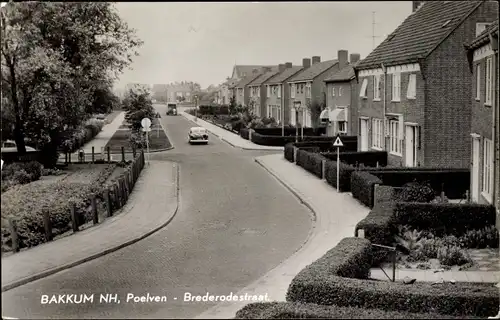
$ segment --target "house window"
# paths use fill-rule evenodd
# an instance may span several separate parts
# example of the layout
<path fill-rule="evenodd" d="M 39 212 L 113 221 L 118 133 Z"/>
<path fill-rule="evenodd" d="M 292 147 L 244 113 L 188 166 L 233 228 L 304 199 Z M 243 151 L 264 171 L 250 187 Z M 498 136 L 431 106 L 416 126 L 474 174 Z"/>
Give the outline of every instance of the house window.
<path fill-rule="evenodd" d="M 269 85 L 265 86 L 267 87 L 267 96 L 269 97 L 271 94 L 270 86 Z"/>
<path fill-rule="evenodd" d="M 347 122 L 345 121 L 338 121 L 338 132 L 341 133 L 347 133 Z"/>
<path fill-rule="evenodd" d="M 399 121 L 395 120 L 391 120 L 390 122 L 389 120 L 389 125 L 390 135 L 389 133 L 390 139 L 390 152 L 394 154 L 400 155 L 401 153 L 401 149 L 399 131 Z"/>
<path fill-rule="evenodd" d="M 281 107 L 276 105 L 273 105 L 269 106 L 269 111 L 268 115 L 269 117 L 274 119 L 277 123 L 281 123 Z"/>
<path fill-rule="evenodd" d="M 290 89 L 291 98 L 295 98 L 295 84 L 291 84 L 290 86 L 291 90 Z"/>
<path fill-rule="evenodd" d="M 373 84 L 374 100 L 380 100 L 380 75 L 374 75 L 373 78 Z"/>
<path fill-rule="evenodd" d="M 382 149 L 383 147 L 383 137 L 384 139 L 383 130 L 383 120 L 374 118 L 373 120 L 372 118 L 372 148 L 378 149 Z"/>
<path fill-rule="evenodd" d="M 277 87 L 277 97 L 280 98 L 281 98 L 281 86 L 277 85 L 279 86 L 275 86 Z"/>
<path fill-rule="evenodd" d="M 304 92 L 304 84 L 301 84 L 300 87 L 300 93 L 303 94 Z"/>
<path fill-rule="evenodd" d="M 410 74 L 409 77 L 407 92 L 407 98 L 410 99 L 415 99 L 416 97 L 416 74 Z"/>
<path fill-rule="evenodd" d="M 493 87 L 492 66 L 492 59 L 493 58 L 489 57 L 486 60 L 486 73 L 485 78 L 486 76 L 485 87 L 485 104 L 489 106 L 493 105 L 492 104 L 492 95 Z"/>
<path fill-rule="evenodd" d="M 483 181 L 482 186 L 482 191 L 483 195 L 489 201 L 491 201 L 493 185 L 493 145 L 492 140 L 488 139 L 484 139 L 483 152 L 483 173 L 482 177 Z"/>
<path fill-rule="evenodd" d="M 364 79 L 363 80 L 360 92 L 360 97 L 365 98 L 367 97 L 367 86 L 368 82 L 366 78 Z"/>
<path fill-rule="evenodd" d="M 306 87 L 306 97 L 309 98 L 311 97 L 311 84 L 307 84 Z"/>
<path fill-rule="evenodd" d="M 490 24 L 491 23 L 476 23 L 476 37 L 480 35 Z"/>
<path fill-rule="evenodd" d="M 335 87 L 332 87 L 332 96 L 335 96 Z"/>
<path fill-rule="evenodd" d="M 396 102 L 400 101 L 400 95 L 401 81 L 401 77 L 400 73 L 394 73 L 392 76 L 392 101 L 396 101 Z"/>
<path fill-rule="evenodd" d="M 480 101 L 480 85 L 481 79 L 480 64 L 477 64 L 475 70 L 476 68 L 476 90 L 475 97 L 477 101 Z"/>
<path fill-rule="evenodd" d="M 338 89 L 338 95 L 341 96 L 342 96 L 342 92 L 343 90 L 342 89 L 344 88 L 340 87 Z"/>

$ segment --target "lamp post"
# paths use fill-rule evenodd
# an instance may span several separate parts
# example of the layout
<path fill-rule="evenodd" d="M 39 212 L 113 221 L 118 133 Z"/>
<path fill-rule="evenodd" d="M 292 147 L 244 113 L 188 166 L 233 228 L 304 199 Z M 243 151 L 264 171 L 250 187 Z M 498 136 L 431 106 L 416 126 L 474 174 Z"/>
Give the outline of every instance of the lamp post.
<path fill-rule="evenodd" d="M 298 117 L 299 111 L 302 111 L 301 101 L 299 100 L 295 100 L 294 102 L 294 106 L 296 117 L 296 142 L 298 142 L 298 127 L 297 125 L 298 121 Z M 303 125 L 301 122 L 301 140 L 303 140 Z"/>

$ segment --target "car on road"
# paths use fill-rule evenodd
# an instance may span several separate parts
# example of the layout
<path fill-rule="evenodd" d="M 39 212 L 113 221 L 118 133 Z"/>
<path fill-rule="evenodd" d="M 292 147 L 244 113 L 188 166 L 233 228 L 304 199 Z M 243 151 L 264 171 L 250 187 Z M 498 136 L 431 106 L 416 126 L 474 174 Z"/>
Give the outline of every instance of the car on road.
<path fill-rule="evenodd" d="M 200 143 L 204 144 L 208 144 L 208 138 L 209 140 L 208 132 L 205 128 L 201 127 L 193 127 L 189 129 L 188 140 L 189 144 Z"/>
<path fill-rule="evenodd" d="M 167 111 L 166 115 L 177 115 L 177 104 L 175 103 L 168 103 L 167 106 Z"/>
<path fill-rule="evenodd" d="M 9 152 L 17 152 L 17 146 L 15 141 L 11 140 L 6 140 L 6 141 L 2 143 L 1 150 L 2 153 Z M 38 151 L 34 148 L 26 145 L 25 148 L 26 148 L 26 152 L 33 152 Z"/>

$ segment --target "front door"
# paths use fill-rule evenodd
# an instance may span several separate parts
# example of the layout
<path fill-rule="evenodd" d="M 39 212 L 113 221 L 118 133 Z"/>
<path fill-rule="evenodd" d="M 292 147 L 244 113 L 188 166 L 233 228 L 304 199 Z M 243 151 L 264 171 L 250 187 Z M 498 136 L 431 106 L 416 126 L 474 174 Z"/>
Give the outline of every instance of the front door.
<path fill-rule="evenodd" d="M 368 151 L 368 119 L 360 119 L 360 151 Z"/>
<path fill-rule="evenodd" d="M 417 167 L 417 159 L 418 135 L 417 126 L 408 125 L 406 126 L 405 143 L 405 167 Z"/>
<path fill-rule="evenodd" d="M 471 172 L 472 176 L 471 183 L 472 181 L 471 192 L 471 200 L 474 202 L 478 202 L 479 194 L 479 175 L 480 143 L 479 138 L 473 138 L 472 155 L 472 168 Z"/>

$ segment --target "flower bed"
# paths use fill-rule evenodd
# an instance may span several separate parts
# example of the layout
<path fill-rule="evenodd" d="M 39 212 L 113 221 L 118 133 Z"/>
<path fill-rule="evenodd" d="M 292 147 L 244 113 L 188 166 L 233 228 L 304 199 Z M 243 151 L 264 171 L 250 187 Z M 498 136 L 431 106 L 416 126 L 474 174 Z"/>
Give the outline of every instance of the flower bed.
<path fill-rule="evenodd" d="M 24 163 L 14 163 L 6 165 L 2 170 L 1 175 L 2 175 L 1 188 L 2 193 L 6 191 L 10 188 L 17 185 L 24 184 L 39 180 L 42 175 L 43 170 L 43 166 L 39 163 L 35 161 Z"/>
<path fill-rule="evenodd" d="M 130 130 L 117 130 L 113 135 L 106 145 L 104 149 L 110 148 L 111 153 L 120 153 L 122 146 L 126 152 L 132 152 L 133 148 L 133 145 L 139 149 L 143 148 L 144 150 L 146 147 L 145 134 L 141 132 L 139 133 L 135 133 Z M 152 128 L 152 130 L 149 134 L 149 145 L 150 151 L 163 150 L 168 149 L 172 147 L 171 143 L 163 128 L 160 127 L 158 131 L 157 128 Z"/>

